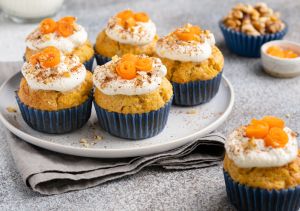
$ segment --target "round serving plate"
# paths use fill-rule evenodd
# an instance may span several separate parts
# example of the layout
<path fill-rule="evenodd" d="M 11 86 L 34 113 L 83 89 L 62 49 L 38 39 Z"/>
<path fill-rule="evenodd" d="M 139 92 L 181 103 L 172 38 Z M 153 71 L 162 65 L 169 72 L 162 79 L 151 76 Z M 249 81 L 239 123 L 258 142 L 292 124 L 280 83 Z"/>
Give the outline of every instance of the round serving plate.
<path fill-rule="evenodd" d="M 184 107 L 172 106 L 167 124 L 164 130 L 156 136 L 151 138 L 137 141 L 123 139 L 112 136 L 101 129 L 98 124 L 94 108 L 90 119 L 84 127 L 72 133 L 61 135 L 51 135 L 38 132 L 32 129 L 26 124 L 22 118 L 15 99 L 15 92 L 18 88 L 21 77 L 21 73 L 17 73 L 5 82 L 0 89 L 0 119 L 5 126 L 14 134 L 27 142 L 40 147 L 57 152 L 79 156 L 101 158 L 115 158 L 139 156 L 157 153 L 176 148 L 211 132 L 221 125 L 225 121 L 232 109 L 234 101 L 234 94 L 232 86 L 226 77 L 223 76 L 219 90 L 216 96 L 209 102 L 202 105 L 191 107 Z M 15 113 L 12 108 L 16 109 Z"/>

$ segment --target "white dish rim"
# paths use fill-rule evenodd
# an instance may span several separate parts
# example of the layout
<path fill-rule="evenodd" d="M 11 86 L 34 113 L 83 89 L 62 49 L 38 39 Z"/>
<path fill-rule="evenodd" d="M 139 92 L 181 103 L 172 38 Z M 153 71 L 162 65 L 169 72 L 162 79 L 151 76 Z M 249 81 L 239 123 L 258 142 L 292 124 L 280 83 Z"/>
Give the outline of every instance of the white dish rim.
<path fill-rule="evenodd" d="M 138 156 L 147 155 L 162 152 L 168 150 L 170 150 L 183 145 L 198 137 L 203 136 L 211 132 L 220 126 L 227 118 L 230 114 L 233 108 L 235 96 L 233 86 L 223 74 L 222 79 L 229 89 L 230 93 L 230 100 L 228 105 L 226 109 L 214 122 L 197 132 L 185 137 L 177 139 L 176 138 L 171 142 L 165 144 L 161 144 L 153 145 L 149 147 L 143 146 L 143 147 L 127 149 L 106 149 L 84 148 L 80 148 L 72 146 L 68 146 L 55 143 L 42 139 L 38 138 L 27 133 L 13 126 L 3 115 L 0 111 L 0 120 L 8 130 L 9 130 L 14 134 L 25 141 L 36 146 L 49 150 L 61 153 L 66 154 L 85 157 L 102 158 L 120 158 Z M 0 87 L 0 93 L 9 81 L 19 73 L 16 73 L 6 80 Z M 170 147 L 171 144 L 174 144 L 174 146 Z M 140 153 L 136 153 L 136 151 L 140 151 Z"/>

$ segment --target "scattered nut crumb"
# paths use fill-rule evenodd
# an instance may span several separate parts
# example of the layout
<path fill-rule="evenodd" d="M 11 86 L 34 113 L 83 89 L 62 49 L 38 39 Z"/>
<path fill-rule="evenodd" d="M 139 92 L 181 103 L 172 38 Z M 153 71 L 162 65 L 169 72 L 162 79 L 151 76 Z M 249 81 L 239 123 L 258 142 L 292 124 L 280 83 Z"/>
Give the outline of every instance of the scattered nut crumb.
<path fill-rule="evenodd" d="M 99 135 L 94 135 L 93 137 L 88 139 L 86 138 L 82 138 L 79 142 L 83 147 L 87 148 L 96 144 L 97 144 L 97 142 L 103 139 L 103 137 Z"/>
<path fill-rule="evenodd" d="M 285 114 L 286 119 L 287 118 L 290 118 L 290 114 Z"/>
<path fill-rule="evenodd" d="M 80 141 L 80 143 L 83 147 L 88 148 L 90 145 L 87 140 L 87 139 L 82 138 Z"/>
<path fill-rule="evenodd" d="M 18 110 L 14 107 L 10 106 L 6 108 L 8 112 L 12 113 L 16 113 L 17 111 Z"/>
<path fill-rule="evenodd" d="M 87 139 L 82 138 L 80 141 L 81 144 L 87 143 Z"/>
<path fill-rule="evenodd" d="M 255 148 L 256 146 L 256 139 L 255 138 L 251 138 L 249 141 L 249 147 L 251 148 Z"/>
<path fill-rule="evenodd" d="M 86 148 L 90 147 L 90 144 L 89 143 L 85 143 L 82 145 Z"/>
<path fill-rule="evenodd" d="M 294 131 L 292 131 L 291 136 L 295 138 L 299 136 L 299 133 Z"/>
<path fill-rule="evenodd" d="M 197 110 L 196 109 L 192 109 L 190 110 L 189 110 L 185 113 L 190 114 L 197 114 Z"/>
<path fill-rule="evenodd" d="M 102 140 L 104 138 L 102 136 L 96 135 L 94 137 L 95 140 Z"/>

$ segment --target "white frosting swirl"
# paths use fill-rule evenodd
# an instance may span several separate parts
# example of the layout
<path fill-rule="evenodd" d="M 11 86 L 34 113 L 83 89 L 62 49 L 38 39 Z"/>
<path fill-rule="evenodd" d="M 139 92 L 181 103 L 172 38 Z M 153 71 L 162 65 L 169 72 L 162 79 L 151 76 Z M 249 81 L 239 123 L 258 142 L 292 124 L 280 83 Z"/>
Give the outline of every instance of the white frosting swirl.
<path fill-rule="evenodd" d="M 63 52 L 67 53 L 71 52 L 77 47 L 83 44 L 87 41 L 88 36 L 86 31 L 81 25 L 75 24 L 75 32 L 71 35 L 67 37 L 59 36 L 58 36 L 56 32 L 47 34 L 41 34 L 39 27 L 30 34 L 28 36 L 26 39 L 26 46 L 31 49 L 34 50 L 40 50 L 50 46 L 53 46 L 59 49 Z"/>
<path fill-rule="evenodd" d="M 203 42 L 193 41 L 185 42 L 187 41 L 176 40 L 178 39 L 173 37 L 176 35 L 169 35 L 158 40 L 158 41 L 156 45 L 156 52 L 160 57 L 185 62 L 200 62 L 205 60 L 209 58 L 212 53 L 212 46 L 215 45 L 215 39 L 213 34 L 209 32 L 208 36 L 202 36 Z"/>
<path fill-rule="evenodd" d="M 93 77 L 93 81 L 96 87 L 102 92 L 107 95 L 140 95 L 149 93 L 157 89 L 160 85 L 162 81 L 162 78 L 166 75 L 167 71 L 166 67 L 161 63 L 160 59 L 152 57 L 152 72 L 138 71 L 137 73 L 137 77 L 133 79 L 129 80 L 123 79 L 119 76 L 117 74 L 115 70 L 116 65 L 120 58 L 113 57 L 113 60 L 101 66 L 97 66 L 94 71 Z"/>
<path fill-rule="evenodd" d="M 266 147 L 263 139 L 254 139 L 252 144 L 249 147 L 250 138 L 244 136 L 244 127 L 241 127 L 233 132 L 226 141 L 225 146 L 226 152 L 228 156 L 238 167 L 242 168 L 265 167 L 278 167 L 287 164 L 296 159 L 298 152 L 298 145 L 296 137 L 294 132 L 290 129 L 286 127 L 284 130 L 288 135 L 289 140 L 287 144 L 282 148 L 278 148 Z"/>
<path fill-rule="evenodd" d="M 112 17 L 108 22 L 105 32 L 109 38 L 124 44 L 137 45 L 144 45 L 148 44 L 152 42 L 156 34 L 156 27 L 154 23 L 150 20 L 147 22 L 136 22 L 136 26 L 131 27 L 133 28 L 126 29 L 122 27 L 122 26 L 118 24 L 118 18 L 116 17 Z"/>
<path fill-rule="evenodd" d="M 42 68 L 39 64 L 33 65 L 31 63 L 27 62 L 24 63 L 22 69 L 22 73 L 26 80 L 30 88 L 36 90 L 49 90 L 63 92 L 69 91 L 73 89 L 79 85 L 85 80 L 86 74 L 86 70 L 83 64 L 81 64 L 79 58 L 76 56 L 71 57 L 71 58 L 61 55 L 61 62 L 56 67 L 52 68 Z"/>

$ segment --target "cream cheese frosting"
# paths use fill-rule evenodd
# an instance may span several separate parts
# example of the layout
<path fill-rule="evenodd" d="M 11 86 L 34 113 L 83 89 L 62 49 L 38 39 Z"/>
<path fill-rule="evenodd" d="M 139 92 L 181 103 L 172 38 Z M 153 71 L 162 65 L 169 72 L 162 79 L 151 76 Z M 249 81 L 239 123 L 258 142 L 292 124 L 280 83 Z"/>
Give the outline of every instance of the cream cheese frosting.
<path fill-rule="evenodd" d="M 184 41 L 180 40 L 172 33 L 166 36 L 159 39 L 156 45 L 156 52 L 159 57 L 166 58 L 173 60 L 185 62 L 201 62 L 207 59 L 211 56 L 212 52 L 212 48 L 215 44 L 215 39 L 213 34 L 208 31 L 203 31 L 206 33 L 200 34 L 200 41 Z"/>
<path fill-rule="evenodd" d="M 129 80 L 123 79 L 116 73 L 115 68 L 117 64 L 120 59 L 119 57 L 114 57 L 111 61 L 101 66 L 97 66 L 94 71 L 93 78 L 94 85 L 102 92 L 107 95 L 140 95 L 149 93 L 155 90 L 159 87 L 162 82 L 162 78 L 166 75 L 167 71 L 166 67 L 162 64 L 161 60 L 157 58 L 151 57 L 152 61 L 152 72 L 138 71 L 137 76 L 133 79 Z M 146 57 L 145 55 L 140 57 Z"/>
<path fill-rule="evenodd" d="M 87 41 L 88 37 L 86 30 L 80 25 L 75 23 L 74 25 L 75 31 L 73 34 L 67 37 L 57 36 L 59 35 L 55 32 L 46 34 L 42 34 L 39 29 L 40 28 L 35 29 L 32 33 L 30 33 L 26 39 L 26 46 L 31 49 L 34 50 L 40 50 L 50 46 L 53 46 L 65 53 L 69 53 L 71 52 L 77 47 L 83 44 Z"/>
<path fill-rule="evenodd" d="M 298 152 L 298 145 L 295 133 L 290 129 L 286 127 L 284 129 L 288 136 L 288 143 L 282 148 L 278 148 L 266 147 L 263 139 L 252 139 L 245 136 L 245 127 L 240 127 L 234 131 L 230 134 L 228 139 L 225 144 L 226 152 L 228 156 L 238 167 L 242 168 L 265 167 L 279 167 L 284 165 L 296 159 Z"/>
<path fill-rule="evenodd" d="M 147 22 L 136 22 L 136 25 L 128 29 L 126 29 L 122 26 L 118 24 L 118 20 L 119 18 L 115 16 L 109 19 L 105 32 L 109 38 L 124 44 L 137 45 L 144 45 L 148 44 L 152 42 L 156 34 L 156 27 L 154 23 L 149 19 L 149 21 Z"/>
<path fill-rule="evenodd" d="M 22 68 L 22 73 L 26 80 L 30 88 L 36 90 L 49 90 L 54 91 L 65 92 L 69 91 L 73 89 L 79 85 L 85 80 L 86 74 L 86 70 L 83 64 L 81 64 L 79 58 L 76 56 L 69 57 L 61 54 L 61 61 L 56 67 L 50 68 L 42 68 L 39 64 L 33 65 L 29 62 L 25 62 Z"/>

